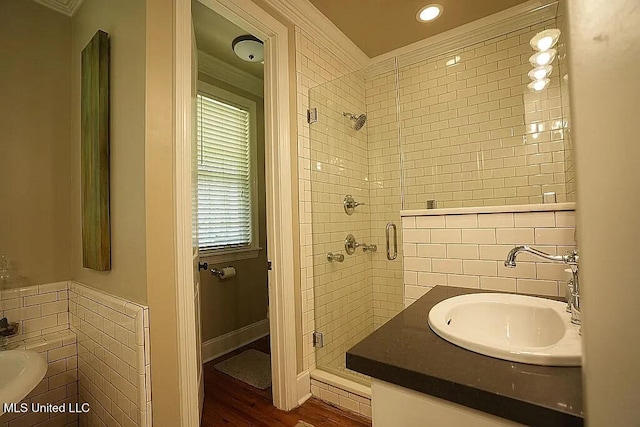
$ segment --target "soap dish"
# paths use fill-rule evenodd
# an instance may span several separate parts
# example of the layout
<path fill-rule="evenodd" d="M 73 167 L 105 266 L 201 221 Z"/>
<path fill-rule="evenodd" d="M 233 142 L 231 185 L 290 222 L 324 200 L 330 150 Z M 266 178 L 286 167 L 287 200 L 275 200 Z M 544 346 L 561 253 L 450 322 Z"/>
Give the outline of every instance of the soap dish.
<path fill-rule="evenodd" d="M 15 322 L 10 323 L 6 318 L 2 318 L 1 320 L 0 318 L 0 336 L 7 337 L 15 335 L 18 333 L 19 325 L 19 323 Z"/>

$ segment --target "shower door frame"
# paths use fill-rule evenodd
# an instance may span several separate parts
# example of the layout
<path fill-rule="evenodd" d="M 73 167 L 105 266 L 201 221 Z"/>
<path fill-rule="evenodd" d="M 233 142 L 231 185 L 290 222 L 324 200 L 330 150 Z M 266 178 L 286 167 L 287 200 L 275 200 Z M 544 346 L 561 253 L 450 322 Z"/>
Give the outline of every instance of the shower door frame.
<path fill-rule="evenodd" d="M 265 41 L 265 126 L 266 176 L 268 257 L 272 262 L 273 270 L 269 271 L 269 288 L 271 351 L 273 388 L 273 404 L 280 409 L 291 410 L 298 405 L 295 297 L 295 252 L 293 239 L 278 239 L 293 233 L 292 225 L 297 224 L 293 203 L 293 184 L 297 177 L 293 168 L 290 135 L 291 125 L 288 28 L 250 0 L 197 0 L 221 16 Z M 176 244 L 179 255 L 176 296 L 179 346 L 178 351 L 181 418 L 181 425 L 185 427 L 199 425 L 198 406 L 197 360 L 194 351 L 198 351 L 194 334 L 189 332 L 194 328 L 194 308 L 192 287 L 191 230 L 191 137 L 192 133 L 191 88 L 191 4 L 190 0 L 177 0 L 175 8 L 175 53 L 174 58 L 176 115 L 175 142 L 176 157 L 175 172 L 177 229 Z"/>

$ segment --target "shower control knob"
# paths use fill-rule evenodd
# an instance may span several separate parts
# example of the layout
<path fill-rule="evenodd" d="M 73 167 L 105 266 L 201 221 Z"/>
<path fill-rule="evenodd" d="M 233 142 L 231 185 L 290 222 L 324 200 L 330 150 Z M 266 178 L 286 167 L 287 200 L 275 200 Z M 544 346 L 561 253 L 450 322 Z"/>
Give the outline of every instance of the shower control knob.
<path fill-rule="evenodd" d="M 356 202 L 352 195 L 347 195 L 344 197 L 343 204 L 346 215 L 352 215 L 356 207 L 361 206 L 366 204 L 362 203 Z"/>

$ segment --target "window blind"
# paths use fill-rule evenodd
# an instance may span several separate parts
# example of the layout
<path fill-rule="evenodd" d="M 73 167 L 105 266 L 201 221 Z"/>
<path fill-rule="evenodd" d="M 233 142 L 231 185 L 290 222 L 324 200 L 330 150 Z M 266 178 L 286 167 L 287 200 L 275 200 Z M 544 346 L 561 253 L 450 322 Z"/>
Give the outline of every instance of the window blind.
<path fill-rule="evenodd" d="M 228 249 L 252 246 L 252 223 L 250 128 L 250 116 L 248 111 L 201 94 L 197 95 L 198 179 L 198 236 L 200 249 Z"/>

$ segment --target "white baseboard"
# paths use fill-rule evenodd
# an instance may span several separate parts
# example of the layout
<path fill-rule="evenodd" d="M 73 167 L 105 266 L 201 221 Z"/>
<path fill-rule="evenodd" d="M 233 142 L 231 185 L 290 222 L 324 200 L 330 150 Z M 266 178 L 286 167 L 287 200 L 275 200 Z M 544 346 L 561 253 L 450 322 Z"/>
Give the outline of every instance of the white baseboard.
<path fill-rule="evenodd" d="M 203 363 L 208 362 L 250 343 L 269 334 L 269 320 L 265 319 L 207 341 L 202 344 L 202 357 Z"/>
<path fill-rule="evenodd" d="M 298 404 L 301 405 L 312 396 L 310 387 L 311 385 L 310 380 L 311 382 L 310 373 L 307 369 L 297 375 L 297 390 Z"/>

